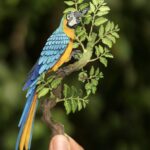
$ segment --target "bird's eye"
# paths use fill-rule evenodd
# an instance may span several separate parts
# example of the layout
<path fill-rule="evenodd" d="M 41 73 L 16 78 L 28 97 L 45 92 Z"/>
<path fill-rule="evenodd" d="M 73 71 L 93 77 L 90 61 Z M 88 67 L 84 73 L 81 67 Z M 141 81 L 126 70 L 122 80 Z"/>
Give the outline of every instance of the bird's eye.
<path fill-rule="evenodd" d="M 71 16 L 70 14 L 68 15 L 67 16 L 67 20 L 70 20 Z"/>

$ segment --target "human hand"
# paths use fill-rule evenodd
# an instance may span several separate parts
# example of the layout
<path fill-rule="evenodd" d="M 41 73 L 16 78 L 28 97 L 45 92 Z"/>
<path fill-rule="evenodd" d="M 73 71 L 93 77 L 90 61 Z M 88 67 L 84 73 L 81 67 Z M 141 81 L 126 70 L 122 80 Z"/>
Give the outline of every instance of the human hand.
<path fill-rule="evenodd" d="M 63 135 L 58 135 L 54 136 L 50 142 L 49 149 L 50 150 L 84 150 L 79 144 L 70 137 L 67 137 Z"/>

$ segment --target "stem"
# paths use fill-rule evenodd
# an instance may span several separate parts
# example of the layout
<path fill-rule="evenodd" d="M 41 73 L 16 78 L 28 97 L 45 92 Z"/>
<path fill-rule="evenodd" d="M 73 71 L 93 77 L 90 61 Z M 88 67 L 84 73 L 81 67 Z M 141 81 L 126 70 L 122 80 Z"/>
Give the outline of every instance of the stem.
<path fill-rule="evenodd" d="M 94 13 L 91 27 L 90 31 L 89 36 L 90 37 L 93 31 L 95 19 L 96 19 L 96 14 L 101 5 L 98 5 L 96 8 L 95 12 Z"/>
<path fill-rule="evenodd" d="M 100 37 L 95 43 L 95 45 L 99 43 L 101 39 Z"/>
<path fill-rule="evenodd" d="M 89 63 L 99 60 L 99 57 L 94 59 L 89 60 Z"/>
<path fill-rule="evenodd" d="M 75 8 L 78 12 L 78 7 L 77 0 L 75 0 Z"/>
<path fill-rule="evenodd" d="M 62 102 L 72 100 L 72 99 L 77 101 L 77 99 L 80 101 L 85 102 L 85 99 L 89 97 L 87 96 L 83 97 L 85 98 L 75 97 L 68 97 L 67 100 L 65 99 L 58 99 L 57 102 L 58 103 Z"/>
<path fill-rule="evenodd" d="M 84 53 L 86 51 L 84 46 L 82 42 L 81 42 L 77 36 L 76 35 L 76 39 L 78 43 L 79 43 L 83 50 Z"/>
<path fill-rule="evenodd" d="M 52 100 L 45 100 L 42 106 L 43 110 L 42 108 L 43 113 L 43 117 L 42 117 L 44 122 L 45 122 L 48 127 L 52 130 L 52 135 L 63 134 L 64 134 L 64 126 L 62 124 L 54 122 L 52 119 L 51 111 L 50 110 L 54 108 L 56 105 L 56 101 Z"/>
<path fill-rule="evenodd" d="M 93 31 L 95 19 L 96 16 L 94 11 L 94 14 L 91 27 L 90 31 L 89 36 L 90 37 Z"/>

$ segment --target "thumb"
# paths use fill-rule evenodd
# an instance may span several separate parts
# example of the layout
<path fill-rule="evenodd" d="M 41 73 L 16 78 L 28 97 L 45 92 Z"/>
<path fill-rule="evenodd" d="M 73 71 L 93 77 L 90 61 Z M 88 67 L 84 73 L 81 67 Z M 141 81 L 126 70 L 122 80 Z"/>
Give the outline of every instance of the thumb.
<path fill-rule="evenodd" d="M 66 137 L 62 135 L 57 135 L 53 137 L 50 143 L 49 150 L 70 150 L 70 146 L 68 141 Z"/>

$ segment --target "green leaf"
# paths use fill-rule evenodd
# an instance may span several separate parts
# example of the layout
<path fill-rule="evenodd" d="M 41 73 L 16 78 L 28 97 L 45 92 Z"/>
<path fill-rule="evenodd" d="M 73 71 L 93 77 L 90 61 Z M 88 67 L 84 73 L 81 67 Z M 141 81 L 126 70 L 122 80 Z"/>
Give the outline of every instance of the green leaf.
<path fill-rule="evenodd" d="M 93 13 L 94 12 L 96 8 L 95 7 L 90 1 L 90 9 Z"/>
<path fill-rule="evenodd" d="M 79 47 L 79 43 L 75 42 L 73 44 L 73 49 L 75 49 Z"/>
<path fill-rule="evenodd" d="M 95 25 L 98 26 L 102 25 L 103 24 L 109 20 L 103 17 L 100 18 L 97 18 L 95 21 Z"/>
<path fill-rule="evenodd" d="M 38 86 L 36 91 L 39 92 L 46 86 L 43 84 L 42 84 Z"/>
<path fill-rule="evenodd" d="M 116 41 L 115 37 L 114 37 L 110 34 L 108 35 L 107 36 L 108 40 L 109 39 L 114 43 L 116 43 Z"/>
<path fill-rule="evenodd" d="M 100 38 L 104 37 L 104 34 L 105 30 L 104 32 L 104 27 L 105 26 L 101 25 L 99 31 L 99 36 Z"/>
<path fill-rule="evenodd" d="M 99 46 L 99 50 L 102 55 L 104 52 L 104 50 L 102 46 L 100 44 Z"/>
<path fill-rule="evenodd" d="M 40 98 L 48 94 L 48 93 L 50 89 L 49 88 L 45 88 L 41 90 L 38 94 L 38 98 Z"/>
<path fill-rule="evenodd" d="M 85 41 L 86 39 L 86 35 L 84 34 L 79 38 L 81 42 Z"/>
<path fill-rule="evenodd" d="M 101 73 L 100 71 L 99 78 L 104 78 L 104 76 L 102 72 Z"/>
<path fill-rule="evenodd" d="M 92 0 L 93 4 L 97 6 L 99 2 L 99 0 Z"/>
<path fill-rule="evenodd" d="M 99 10 L 103 12 L 108 11 L 110 11 L 110 8 L 107 6 L 101 6 Z"/>
<path fill-rule="evenodd" d="M 89 24 L 92 20 L 92 16 L 87 16 L 89 17 L 85 17 L 84 22 L 84 24 Z"/>
<path fill-rule="evenodd" d="M 94 79 L 91 80 L 91 81 L 94 86 L 97 86 L 98 85 L 98 81 Z"/>
<path fill-rule="evenodd" d="M 73 6 L 75 3 L 72 1 L 65 1 L 63 2 L 69 6 Z"/>
<path fill-rule="evenodd" d="M 117 24 L 115 27 L 116 32 L 117 31 L 121 31 L 120 30 L 118 26 Z"/>
<path fill-rule="evenodd" d="M 85 81 L 88 77 L 87 73 L 85 72 L 81 72 L 79 75 L 78 80 L 82 82 L 86 82 Z"/>
<path fill-rule="evenodd" d="M 105 0 L 101 0 L 102 2 L 102 6 L 104 6 L 108 4 L 103 1 Z"/>
<path fill-rule="evenodd" d="M 88 3 L 84 3 L 80 5 L 79 8 L 81 10 L 83 10 L 89 6 L 89 4 Z"/>
<path fill-rule="evenodd" d="M 105 56 L 107 58 L 114 58 L 114 56 L 110 53 L 106 53 Z"/>
<path fill-rule="evenodd" d="M 94 74 L 94 67 L 92 65 L 90 72 L 90 76 L 93 76 Z"/>
<path fill-rule="evenodd" d="M 78 106 L 76 101 L 72 99 L 71 101 L 72 111 L 74 114 Z"/>
<path fill-rule="evenodd" d="M 89 101 L 85 100 L 83 102 L 83 108 L 86 108 L 87 104 L 89 103 L 87 102 Z"/>
<path fill-rule="evenodd" d="M 97 90 L 97 88 L 93 86 L 92 89 L 92 93 L 95 94 Z"/>
<path fill-rule="evenodd" d="M 97 16 L 101 17 L 102 16 L 106 15 L 110 12 L 108 11 L 104 11 L 106 12 L 99 11 L 97 14 Z"/>
<path fill-rule="evenodd" d="M 69 101 L 67 99 L 64 103 L 64 104 L 67 114 L 70 114 L 71 112 L 71 105 Z"/>
<path fill-rule="evenodd" d="M 113 30 L 115 26 L 113 22 L 111 22 L 111 30 Z"/>
<path fill-rule="evenodd" d="M 91 90 L 86 90 L 88 96 L 90 96 L 91 92 Z"/>
<path fill-rule="evenodd" d="M 78 37 L 84 36 L 85 35 L 85 31 L 83 30 L 82 29 L 78 35 Z"/>
<path fill-rule="evenodd" d="M 95 53 L 97 57 L 99 57 L 101 53 L 100 52 L 99 47 L 96 46 L 95 49 L 96 47 L 96 53 Z"/>
<path fill-rule="evenodd" d="M 102 42 L 110 48 L 112 48 L 112 41 L 107 38 L 103 38 L 102 41 Z"/>
<path fill-rule="evenodd" d="M 91 90 L 91 84 L 89 83 L 88 82 L 85 86 L 86 91 L 87 90 Z"/>
<path fill-rule="evenodd" d="M 77 0 L 77 3 L 80 4 L 85 0 Z"/>
<path fill-rule="evenodd" d="M 51 85 L 52 89 L 55 89 L 61 84 L 62 78 L 58 78 L 56 79 L 53 81 L 52 81 Z"/>
<path fill-rule="evenodd" d="M 53 82 L 51 81 L 54 80 L 55 76 L 50 76 L 50 78 L 49 76 L 47 80 L 48 82 L 49 83 Z"/>
<path fill-rule="evenodd" d="M 42 80 L 38 80 L 37 85 L 41 84 L 42 82 Z"/>
<path fill-rule="evenodd" d="M 74 97 L 78 96 L 79 93 L 78 93 L 77 89 L 73 86 L 72 85 L 71 90 L 72 97 Z"/>
<path fill-rule="evenodd" d="M 69 8 L 67 8 L 64 12 L 65 14 L 71 12 L 75 12 L 77 10 L 75 8 L 71 7 Z"/>
<path fill-rule="evenodd" d="M 105 28 L 106 33 L 107 32 L 111 29 L 111 24 L 109 20 Z"/>
<path fill-rule="evenodd" d="M 70 92 L 70 90 L 68 85 L 64 84 L 63 94 L 66 99 L 68 95 L 68 92 Z"/>
<path fill-rule="evenodd" d="M 98 67 L 95 73 L 96 77 L 100 72 L 100 69 Z"/>
<path fill-rule="evenodd" d="M 110 33 L 114 36 L 114 37 L 119 38 L 119 34 L 115 32 Z"/>
<path fill-rule="evenodd" d="M 103 57 L 100 57 L 100 61 L 106 68 L 108 64 L 108 63 L 107 59 Z"/>
<path fill-rule="evenodd" d="M 79 99 L 77 104 L 78 106 L 78 111 L 81 111 L 82 109 L 82 104 L 80 100 Z"/>
<path fill-rule="evenodd" d="M 76 31 L 77 35 L 78 34 L 82 31 L 82 27 L 78 26 L 75 31 Z"/>
<path fill-rule="evenodd" d="M 45 79 L 45 73 L 42 74 L 42 79 Z"/>

